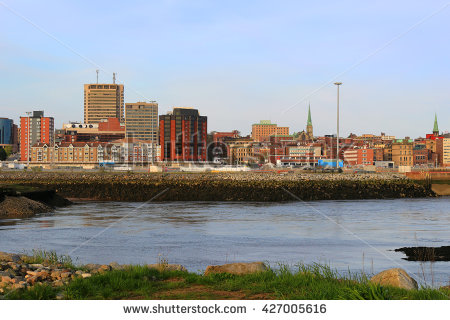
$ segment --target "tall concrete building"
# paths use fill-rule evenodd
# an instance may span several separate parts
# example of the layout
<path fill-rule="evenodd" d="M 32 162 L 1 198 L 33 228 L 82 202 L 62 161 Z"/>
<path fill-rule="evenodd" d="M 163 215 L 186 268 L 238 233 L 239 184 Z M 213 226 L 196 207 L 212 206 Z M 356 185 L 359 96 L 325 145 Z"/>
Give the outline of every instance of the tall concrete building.
<path fill-rule="evenodd" d="M 31 156 L 30 149 L 32 145 L 39 143 L 43 143 L 53 147 L 54 141 L 54 117 L 44 117 L 44 111 L 34 111 L 26 117 L 20 117 L 20 147 L 21 161 L 29 161 Z"/>
<path fill-rule="evenodd" d="M 124 113 L 124 86 L 121 84 L 84 84 L 84 123 L 94 124 L 99 123 L 102 119 L 113 118 L 117 118 L 123 121 Z"/>
<path fill-rule="evenodd" d="M 160 135 L 159 140 L 161 147 L 161 161 L 206 161 L 207 157 L 207 152 L 206 148 L 207 140 L 207 116 L 200 116 L 198 110 L 190 108 L 174 108 L 173 112 L 159 116 L 159 121 Z"/>
<path fill-rule="evenodd" d="M 145 141 L 156 143 L 158 143 L 158 104 L 155 102 L 148 103 L 144 102 L 138 102 L 134 103 L 127 103 L 125 106 L 125 119 L 126 137 L 130 138 L 134 138 Z"/>

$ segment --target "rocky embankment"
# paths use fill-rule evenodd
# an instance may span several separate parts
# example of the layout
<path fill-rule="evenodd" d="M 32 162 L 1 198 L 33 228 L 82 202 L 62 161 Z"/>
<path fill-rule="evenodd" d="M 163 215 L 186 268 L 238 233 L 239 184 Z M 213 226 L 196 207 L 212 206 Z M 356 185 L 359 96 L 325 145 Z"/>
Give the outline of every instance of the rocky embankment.
<path fill-rule="evenodd" d="M 0 186 L 0 218 L 20 218 L 29 217 L 39 213 L 43 213 L 52 211 L 55 208 L 69 205 L 71 202 L 57 194 L 54 190 L 41 190 L 37 188 L 19 186 L 15 185 L 11 185 L 9 186 Z"/>
<path fill-rule="evenodd" d="M 4 293 L 12 289 L 20 289 L 29 288 L 39 284 L 46 284 L 55 287 L 60 287 L 74 279 L 90 277 L 91 275 L 108 271 L 115 269 L 122 269 L 124 268 L 116 263 L 112 263 L 108 265 L 104 265 L 92 264 L 77 268 L 59 263 L 51 263 L 47 262 L 37 263 L 33 263 L 33 257 L 22 255 L 0 252 L 0 293 Z"/>
<path fill-rule="evenodd" d="M 80 173 L 62 172 L 8 172 L 0 173 L 0 179 L 5 184 L 18 184 L 53 189 L 63 196 L 69 198 L 116 201 L 146 201 L 164 191 L 155 201 L 290 201 L 298 199 L 309 200 L 370 199 L 436 196 L 430 187 L 410 180 L 402 175 L 394 174 L 348 174 L 326 173 L 305 173 L 301 171 L 281 172 L 185 173 L 136 173 L 122 172 L 118 173 L 100 172 L 84 172 Z"/>

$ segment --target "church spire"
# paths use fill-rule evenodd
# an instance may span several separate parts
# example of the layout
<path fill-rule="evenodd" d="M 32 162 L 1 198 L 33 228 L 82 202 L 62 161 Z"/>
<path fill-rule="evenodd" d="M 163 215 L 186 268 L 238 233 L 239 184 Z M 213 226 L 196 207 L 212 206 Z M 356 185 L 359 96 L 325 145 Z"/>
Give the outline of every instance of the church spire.
<path fill-rule="evenodd" d="M 310 124 L 312 127 L 311 112 L 310 107 L 310 103 L 309 102 L 308 117 L 307 123 L 308 127 Z"/>
<path fill-rule="evenodd" d="M 437 119 L 437 115 L 435 112 L 435 117 L 433 130 L 433 134 L 435 135 L 439 135 L 439 131 Z"/>

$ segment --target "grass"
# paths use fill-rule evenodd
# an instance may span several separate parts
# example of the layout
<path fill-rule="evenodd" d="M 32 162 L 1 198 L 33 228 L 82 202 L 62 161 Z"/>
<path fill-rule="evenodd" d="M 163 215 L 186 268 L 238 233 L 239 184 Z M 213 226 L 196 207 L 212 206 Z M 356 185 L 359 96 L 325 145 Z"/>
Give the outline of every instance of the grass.
<path fill-rule="evenodd" d="M 440 289 L 422 288 L 418 290 L 408 290 L 390 287 L 383 287 L 369 282 L 365 276 L 357 275 L 341 276 L 327 266 L 315 264 L 312 265 L 299 265 L 297 271 L 293 272 L 284 266 L 280 266 L 279 270 L 270 270 L 265 272 L 240 276 L 228 274 L 213 274 L 206 276 L 193 273 L 178 271 L 160 271 L 142 266 L 131 266 L 126 269 L 113 271 L 95 275 L 86 279 L 79 278 L 60 288 L 53 288 L 49 286 L 37 286 L 27 290 L 18 290 L 8 295 L 7 299 L 53 299 L 59 294 L 65 299 L 184 299 L 188 300 L 211 299 L 288 299 L 297 300 L 350 299 L 354 300 L 427 299 L 449 299 L 450 289 Z"/>
<path fill-rule="evenodd" d="M 44 263 L 50 265 L 57 265 L 61 267 L 72 269 L 77 269 L 74 264 L 70 256 L 64 255 L 58 255 L 55 251 L 35 250 L 33 248 L 31 256 L 24 256 L 23 259 L 25 263 L 32 264 L 42 264 Z"/>

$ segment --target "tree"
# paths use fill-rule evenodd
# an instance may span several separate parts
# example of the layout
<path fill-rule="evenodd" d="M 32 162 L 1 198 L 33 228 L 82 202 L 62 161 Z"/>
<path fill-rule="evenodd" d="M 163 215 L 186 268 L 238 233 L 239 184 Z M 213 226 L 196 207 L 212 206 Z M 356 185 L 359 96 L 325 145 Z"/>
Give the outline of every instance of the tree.
<path fill-rule="evenodd" d="M 0 147 L 0 161 L 5 161 L 7 158 L 7 154 L 5 150 L 3 149 L 5 148 Z"/>

